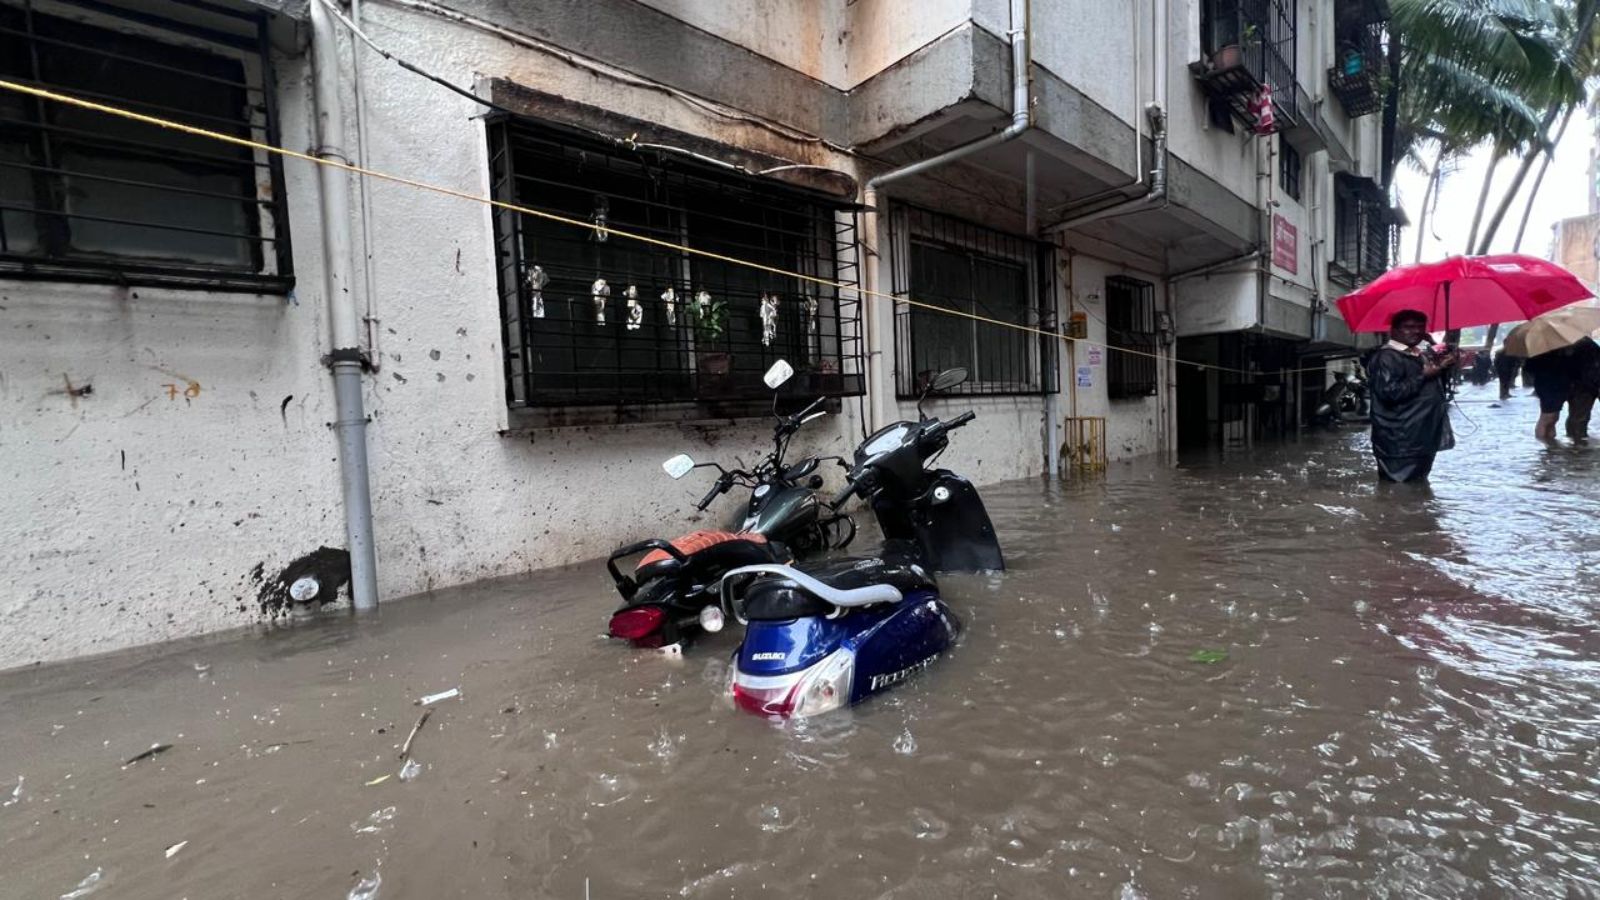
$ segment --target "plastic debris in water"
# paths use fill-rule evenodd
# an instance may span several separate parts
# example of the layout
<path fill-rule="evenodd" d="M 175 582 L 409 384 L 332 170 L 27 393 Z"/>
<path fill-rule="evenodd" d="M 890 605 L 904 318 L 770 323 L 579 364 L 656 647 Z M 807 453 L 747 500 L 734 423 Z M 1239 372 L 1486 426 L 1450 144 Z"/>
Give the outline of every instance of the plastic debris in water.
<path fill-rule="evenodd" d="M 103 872 L 98 868 L 86 877 L 71 891 L 60 895 L 60 900 L 77 900 L 98 891 L 103 885 Z"/>
<path fill-rule="evenodd" d="M 162 744 L 158 743 L 152 745 L 149 749 L 134 756 L 125 761 L 124 766 L 130 766 L 138 762 L 150 759 L 173 748 L 171 744 Z"/>
<path fill-rule="evenodd" d="M 453 688 L 442 692 L 425 696 L 416 701 L 414 705 L 428 706 L 438 702 L 459 697 L 461 692 L 459 688 Z"/>
<path fill-rule="evenodd" d="M 382 882 L 380 870 L 375 866 L 373 873 L 369 876 L 362 878 L 348 893 L 347 900 L 374 900 L 378 895 Z"/>
<path fill-rule="evenodd" d="M 1222 662 L 1228 659 L 1228 652 L 1225 650 L 1211 649 L 1200 649 L 1191 654 L 1189 658 L 1189 661 L 1206 664 L 1214 664 Z"/>
<path fill-rule="evenodd" d="M 384 782 L 393 776 L 389 774 L 384 774 L 364 783 L 365 786 L 375 786 Z"/>
<path fill-rule="evenodd" d="M 422 771 L 423 767 L 416 759 L 408 759 L 402 767 L 398 774 L 398 778 L 404 782 L 409 782 L 415 779 Z"/>
<path fill-rule="evenodd" d="M 9 798 L 2 803 L 0 803 L 0 807 L 9 807 L 21 801 L 23 792 L 23 785 L 25 778 L 19 774 L 16 784 L 10 794 Z"/>
<path fill-rule="evenodd" d="M 165 849 L 165 858 L 170 859 L 183 849 L 189 843 L 188 839 L 175 843 Z"/>
<path fill-rule="evenodd" d="M 351 828 L 356 834 L 376 833 L 395 817 L 396 807 L 390 806 L 378 810 L 370 814 L 364 823 L 352 823 Z"/>

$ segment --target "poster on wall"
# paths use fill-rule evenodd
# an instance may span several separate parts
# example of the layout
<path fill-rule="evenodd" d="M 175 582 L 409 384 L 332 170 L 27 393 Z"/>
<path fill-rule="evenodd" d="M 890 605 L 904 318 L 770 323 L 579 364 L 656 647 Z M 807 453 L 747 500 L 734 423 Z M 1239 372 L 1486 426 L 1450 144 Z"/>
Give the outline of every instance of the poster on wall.
<path fill-rule="evenodd" d="M 1076 370 L 1076 386 L 1085 388 L 1092 387 L 1094 382 L 1093 369 L 1091 366 L 1079 366 Z"/>
<path fill-rule="evenodd" d="M 1096 344 L 1089 344 L 1087 352 L 1087 364 L 1091 366 L 1099 366 L 1103 364 L 1103 346 Z"/>
<path fill-rule="evenodd" d="M 1273 265 L 1291 274 L 1297 274 L 1297 266 L 1298 244 L 1296 227 L 1280 214 L 1273 215 Z"/>

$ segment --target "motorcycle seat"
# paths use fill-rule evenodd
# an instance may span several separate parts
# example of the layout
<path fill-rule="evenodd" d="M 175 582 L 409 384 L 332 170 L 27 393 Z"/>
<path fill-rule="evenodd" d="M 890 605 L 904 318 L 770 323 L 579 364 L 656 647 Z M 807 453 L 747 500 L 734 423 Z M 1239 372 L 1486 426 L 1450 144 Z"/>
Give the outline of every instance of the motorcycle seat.
<path fill-rule="evenodd" d="M 890 545 L 877 557 L 845 557 L 794 567 L 794 570 L 827 588 L 842 592 L 857 592 L 877 585 L 895 588 L 894 594 L 885 594 L 883 600 L 864 605 L 895 602 L 915 591 L 935 590 L 937 586 L 932 576 L 923 569 L 913 552 Z M 840 607 L 795 579 L 774 572 L 749 584 L 740 603 L 742 617 L 748 621 L 777 621 L 809 616 L 830 615 Z"/>
<path fill-rule="evenodd" d="M 777 562 L 789 558 L 781 545 L 768 541 L 766 537 L 758 533 L 704 530 L 689 533 L 671 541 L 673 547 L 688 558 L 690 564 L 698 569 L 723 570 L 740 566 Z M 684 565 L 663 549 L 645 554 L 636 565 L 634 576 L 639 584 L 658 577 L 677 575 Z"/>

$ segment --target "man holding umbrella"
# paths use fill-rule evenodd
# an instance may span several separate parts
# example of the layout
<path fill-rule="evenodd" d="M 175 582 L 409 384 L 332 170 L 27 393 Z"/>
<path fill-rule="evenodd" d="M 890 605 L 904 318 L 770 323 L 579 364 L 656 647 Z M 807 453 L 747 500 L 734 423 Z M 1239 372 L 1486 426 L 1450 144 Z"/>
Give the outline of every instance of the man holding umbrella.
<path fill-rule="evenodd" d="M 1417 310 L 1401 310 L 1392 317 L 1388 342 L 1370 355 L 1366 364 L 1372 399 L 1372 446 L 1381 480 L 1391 482 L 1426 481 L 1438 451 L 1454 447 L 1454 438 L 1449 421 L 1445 376 L 1456 363 L 1454 351 L 1437 353 L 1423 342 L 1427 335 L 1427 314 Z"/>
<path fill-rule="evenodd" d="M 1374 447 L 1382 478 L 1397 480 L 1425 478 L 1437 450 L 1454 444 L 1448 425 L 1445 388 L 1438 379 L 1456 362 L 1452 353 L 1436 354 L 1418 349 L 1429 323 L 1440 323 L 1452 342 L 1463 327 L 1530 319 L 1590 297 L 1590 292 L 1569 272 L 1548 261 L 1516 254 L 1451 258 L 1437 262 L 1396 267 L 1360 289 L 1337 300 L 1340 311 L 1351 331 L 1389 331 L 1390 341 L 1369 359 L 1373 399 Z"/>
<path fill-rule="evenodd" d="M 1541 401 L 1541 413 L 1535 432 L 1537 438 L 1549 442 L 1555 439 L 1557 421 L 1564 403 L 1568 408 L 1566 432 L 1574 440 L 1586 440 L 1590 415 L 1600 383 L 1600 348 L 1590 336 L 1600 329 L 1600 308 L 1574 305 L 1561 308 L 1538 316 L 1516 327 L 1507 336 L 1504 351 L 1528 358 L 1524 369 L 1535 376 L 1535 390 Z"/>

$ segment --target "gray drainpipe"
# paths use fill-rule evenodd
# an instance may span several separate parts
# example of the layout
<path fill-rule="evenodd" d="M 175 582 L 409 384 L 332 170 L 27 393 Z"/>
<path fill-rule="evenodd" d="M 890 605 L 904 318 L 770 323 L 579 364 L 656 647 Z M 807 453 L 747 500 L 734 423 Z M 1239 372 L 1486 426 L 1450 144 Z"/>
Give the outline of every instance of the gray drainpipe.
<path fill-rule="evenodd" d="M 878 175 L 866 181 L 863 196 L 869 221 L 864 228 L 869 242 L 866 248 L 869 282 L 875 290 L 880 288 L 878 262 L 881 257 L 877 240 L 878 194 L 887 184 L 926 172 L 981 151 L 1013 140 L 1028 130 L 1032 123 L 1032 106 L 1030 98 L 1030 10 L 1028 0 L 1010 0 L 1011 41 L 1013 80 L 1011 122 L 1002 130 L 928 158 Z M 867 432 L 871 432 L 880 418 L 878 391 L 869 388 Z M 873 350 L 873 315 L 865 316 L 867 327 L 866 343 L 869 355 L 882 352 Z"/>
<path fill-rule="evenodd" d="M 1045 234 L 1057 234 L 1100 220 L 1165 205 L 1167 197 L 1168 154 L 1167 149 L 1167 121 L 1165 113 L 1159 104 L 1149 103 L 1144 110 L 1152 125 L 1154 166 L 1147 190 L 1142 194 L 1099 210 L 1070 218 L 1049 226 L 1045 230 Z"/>
<path fill-rule="evenodd" d="M 351 559 L 351 596 L 356 612 L 375 610 L 378 604 L 366 438 L 366 420 L 363 404 L 361 329 L 351 277 L 350 206 L 348 175 L 343 169 L 318 165 L 324 280 L 332 348 L 328 358 L 334 381 L 338 454 L 348 548 Z M 328 10 L 319 2 L 309 4 L 312 32 L 313 86 L 319 158 L 348 163 L 343 105 L 339 89 L 339 59 L 337 35 Z"/>

